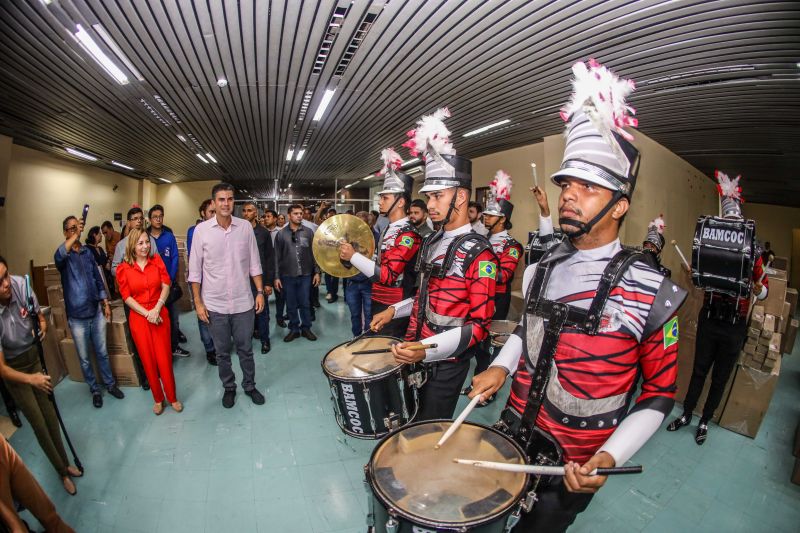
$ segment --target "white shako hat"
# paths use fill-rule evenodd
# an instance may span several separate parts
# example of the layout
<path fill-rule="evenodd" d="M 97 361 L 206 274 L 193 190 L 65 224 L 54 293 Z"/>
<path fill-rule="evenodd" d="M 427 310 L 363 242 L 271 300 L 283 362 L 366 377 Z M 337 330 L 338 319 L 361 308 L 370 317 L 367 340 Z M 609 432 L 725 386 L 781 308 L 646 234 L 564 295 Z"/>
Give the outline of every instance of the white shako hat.
<path fill-rule="evenodd" d="M 389 193 L 398 194 L 411 194 L 413 187 L 413 177 L 407 174 L 403 173 L 399 170 L 403 163 L 402 159 L 397 152 L 390 148 L 382 150 L 381 155 L 384 165 L 379 174 L 384 175 L 383 189 L 377 194 L 385 194 Z"/>
<path fill-rule="evenodd" d="M 456 151 L 449 139 L 450 132 L 444 124 L 443 119 L 450 117 L 450 112 L 446 107 L 439 109 L 431 115 L 422 116 L 415 129 L 407 132 L 409 140 L 402 145 L 408 148 L 412 156 L 417 156 L 422 152 L 425 165 L 425 181 L 419 192 L 424 193 L 456 187 L 471 189 L 472 185 L 471 166 L 471 160 L 456 155 Z"/>
<path fill-rule="evenodd" d="M 741 195 L 742 188 L 738 185 L 741 175 L 732 180 L 723 171 L 715 170 L 715 178 L 718 180 L 717 189 L 721 197 L 721 209 L 723 218 L 733 218 L 742 219 L 741 204 L 744 200 Z"/>
<path fill-rule="evenodd" d="M 636 88 L 633 81 L 619 78 L 608 69 L 591 58 L 587 64 L 580 62 L 573 65 L 573 92 L 571 100 L 561 111 L 561 116 L 566 122 L 566 146 L 561 167 L 551 178 L 557 185 L 562 177 L 573 177 L 602 186 L 613 191 L 617 191 L 630 200 L 634 189 L 639 166 L 639 152 L 631 143 L 633 137 L 624 128 L 628 126 L 637 127 L 638 121 L 632 116 L 636 111 L 626 104 L 626 97 Z"/>
<path fill-rule="evenodd" d="M 660 216 L 651 221 L 648 225 L 648 229 L 645 242 L 649 242 L 655 246 L 659 253 L 662 251 L 665 241 L 663 234 L 665 227 L 665 223 L 663 219 L 663 215 L 658 215 Z"/>
<path fill-rule="evenodd" d="M 489 185 L 489 193 L 487 203 L 483 213 L 484 215 L 505 216 L 507 222 L 510 221 L 514 206 L 509 200 L 513 183 L 510 175 L 502 170 L 498 170 L 494 178 Z"/>

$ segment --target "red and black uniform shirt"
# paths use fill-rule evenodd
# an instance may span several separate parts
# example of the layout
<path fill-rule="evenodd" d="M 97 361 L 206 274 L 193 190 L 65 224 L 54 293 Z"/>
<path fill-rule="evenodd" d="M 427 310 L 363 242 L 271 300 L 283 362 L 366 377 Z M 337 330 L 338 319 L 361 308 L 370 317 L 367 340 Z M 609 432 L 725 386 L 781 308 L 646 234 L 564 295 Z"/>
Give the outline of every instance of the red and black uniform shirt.
<path fill-rule="evenodd" d="M 415 227 L 406 219 L 388 226 L 379 244 L 379 271 L 378 280 L 373 277 L 372 294 L 372 299 L 377 302 L 386 305 L 396 304 L 408 296 L 413 289 L 414 282 L 413 267 L 415 258 L 421 242 L 421 238 Z"/>
<path fill-rule="evenodd" d="M 499 260 L 499 265 L 500 269 L 496 286 L 496 294 L 503 294 L 510 291 L 515 272 L 523 253 L 523 249 L 522 245 L 508 234 L 507 231 L 503 231 L 490 236 L 490 242 L 496 255 Z"/>

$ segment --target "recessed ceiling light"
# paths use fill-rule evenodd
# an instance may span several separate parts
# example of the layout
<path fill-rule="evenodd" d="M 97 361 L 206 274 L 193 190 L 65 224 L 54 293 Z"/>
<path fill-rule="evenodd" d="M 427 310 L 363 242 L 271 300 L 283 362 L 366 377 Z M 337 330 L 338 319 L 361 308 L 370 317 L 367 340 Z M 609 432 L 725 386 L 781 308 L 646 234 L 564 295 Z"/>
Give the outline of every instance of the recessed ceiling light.
<path fill-rule="evenodd" d="M 293 149 L 289 149 L 287 152 L 286 161 L 290 161 L 292 160 L 294 155 L 294 151 Z"/>
<path fill-rule="evenodd" d="M 79 44 L 94 58 L 97 63 L 105 69 L 107 73 L 111 75 L 119 84 L 127 84 L 129 80 L 127 77 L 100 48 L 84 28 L 78 24 L 75 36 L 78 40 Z"/>
<path fill-rule="evenodd" d="M 116 43 L 100 24 L 94 24 L 93 27 L 110 49 L 116 54 L 118 58 L 130 71 L 139 81 L 145 81 L 141 74 L 138 72 L 118 46 Z"/>
<path fill-rule="evenodd" d="M 171 184 L 172 182 L 170 180 L 163 178 L 157 178 L 161 181 L 165 183 Z"/>
<path fill-rule="evenodd" d="M 72 155 L 91 161 L 97 161 L 98 158 L 92 155 L 82 151 L 72 148 L 68 147 L 64 149 Z"/>
<path fill-rule="evenodd" d="M 112 160 L 112 165 L 131 171 L 135 169 L 134 168 L 128 165 L 115 161 Z"/>
<path fill-rule="evenodd" d="M 402 163 L 402 165 L 400 166 L 404 167 L 420 161 L 420 159 L 418 158 L 414 158 Z"/>
<path fill-rule="evenodd" d="M 195 155 L 204 163 L 208 164 L 208 161 L 202 154 L 198 153 Z"/>
<path fill-rule="evenodd" d="M 178 134 L 177 137 L 181 142 L 187 142 L 187 138 L 182 135 Z"/>
<path fill-rule="evenodd" d="M 464 134 L 463 137 L 468 137 L 476 135 L 506 124 L 510 122 L 510 119 L 506 119 L 474 130 L 473 130 Z"/>
<path fill-rule="evenodd" d="M 288 186 L 288 188 L 291 188 L 292 187 L 292 183 L 289 183 Z"/>
<path fill-rule="evenodd" d="M 212 162 L 213 163 L 217 163 L 217 161 L 211 153 L 206 153 L 206 158 Z"/>
<path fill-rule="evenodd" d="M 223 88 L 227 87 L 228 85 L 228 80 L 224 78 L 219 78 L 217 81 L 217 83 L 218 87 Z"/>
<path fill-rule="evenodd" d="M 325 91 L 325 92 L 319 105 L 313 118 L 314 121 L 318 121 L 321 119 L 330 103 L 336 89 L 329 89 Z"/>
<path fill-rule="evenodd" d="M 302 149 L 297 152 L 296 160 L 299 161 L 301 160 L 304 155 L 306 151 L 305 149 Z"/>

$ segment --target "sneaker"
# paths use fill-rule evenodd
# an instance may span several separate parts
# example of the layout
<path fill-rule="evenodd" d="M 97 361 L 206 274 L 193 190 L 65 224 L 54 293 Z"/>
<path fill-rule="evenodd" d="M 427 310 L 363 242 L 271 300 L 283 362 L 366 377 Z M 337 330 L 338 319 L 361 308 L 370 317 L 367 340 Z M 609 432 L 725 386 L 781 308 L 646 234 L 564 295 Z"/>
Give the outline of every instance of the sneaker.
<path fill-rule="evenodd" d="M 292 331 L 283 338 L 284 342 L 290 342 L 300 337 L 300 333 L 295 331 Z"/>
<path fill-rule="evenodd" d="M 306 329 L 301 332 L 301 335 L 307 339 L 311 341 L 316 341 L 317 339 L 316 335 L 313 334 L 310 330 Z"/>
<path fill-rule="evenodd" d="M 186 336 L 181 332 L 179 330 L 178 335 L 178 339 L 180 343 L 185 343 L 188 341 Z"/>
<path fill-rule="evenodd" d="M 208 363 L 213 366 L 217 366 L 218 365 L 215 352 L 207 352 L 206 355 Z"/>
<path fill-rule="evenodd" d="M 263 405 L 265 402 L 265 397 L 256 389 L 254 389 L 249 391 L 245 391 L 245 394 L 249 396 L 254 404 L 259 405 Z"/>
<path fill-rule="evenodd" d="M 173 356 L 180 357 L 188 357 L 191 355 L 190 352 L 178 346 L 173 351 Z"/>
<path fill-rule="evenodd" d="M 222 404 L 224 408 L 232 408 L 235 402 L 236 390 L 225 390 L 222 400 Z"/>
<path fill-rule="evenodd" d="M 708 426 L 707 421 L 701 420 L 698 426 L 695 437 L 695 441 L 697 445 L 703 445 L 707 438 Z"/>
<path fill-rule="evenodd" d="M 115 385 L 114 386 L 107 389 L 107 390 L 109 394 L 117 399 L 123 399 L 125 396 L 123 392 Z"/>
<path fill-rule="evenodd" d="M 267 354 L 271 349 L 271 345 L 269 341 L 267 341 L 261 343 L 261 354 Z"/>
<path fill-rule="evenodd" d="M 93 396 L 92 401 L 95 408 L 101 408 L 103 405 L 103 401 L 102 397 L 100 393 L 93 393 Z"/>
<path fill-rule="evenodd" d="M 278 326 L 282 328 L 286 328 L 287 326 L 286 322 L 284 318 L 278 318 L 277 321 L 276 320 Z"/>
<path fill-rule="evenodd" d="M 676 419 L 667 426 L 667 431 L 675 431 L 682 427 L 690 424 L 691 420 L 691 416 L 684 413 L 680 417 Z"/>

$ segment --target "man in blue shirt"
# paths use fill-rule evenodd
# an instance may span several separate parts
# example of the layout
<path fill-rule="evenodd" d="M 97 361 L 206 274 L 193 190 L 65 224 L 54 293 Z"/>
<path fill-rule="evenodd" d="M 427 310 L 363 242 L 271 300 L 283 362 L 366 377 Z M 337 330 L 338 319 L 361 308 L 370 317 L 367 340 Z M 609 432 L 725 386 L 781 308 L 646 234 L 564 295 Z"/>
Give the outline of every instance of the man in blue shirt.
<path fill-rule="evenodd" d="M 99 370 L 103 381 L 109 393 L 117 399 L 123 399 L 124 395 L 117 386 L 111 371 L 106 344 L 106 322 L 112 317 L 104 281 L 91 251 L 80 244 L 80 237 L 84 227 L 84 221 L 69 215 L 62 223 L 65 242 L 59 246 L 54 255 L 55 264 L 60 273 L 68 322 L 80 360 L 82 372 L 93 396 L 93 405 L 97 408 L 102 407 L 103 401 L 89 358 L 89 342 L 92 342 Z"/>
<path fill-rule="evenodd" d="M 171 344 L 173 355 L 180 357 L 188 357 L 191 353 L 179 346 L 179 342 L 186 342 L 186 338 L 182 336 L 179 326 L 179 314 L 175 304 L 177 300 L 175 293 L 177 289 L 177 279 L 179 264 L 179 253 L 176 239 L 173 232 L 164 225 L 164 207 L 157 203 L 148 211 L 148 217 L 150 224 L 148 231 L 151 237 L 155 239 L 158 251 L 165 265 L 171 281 L 171 287 L 166 306 L 170 318 Z"/>

